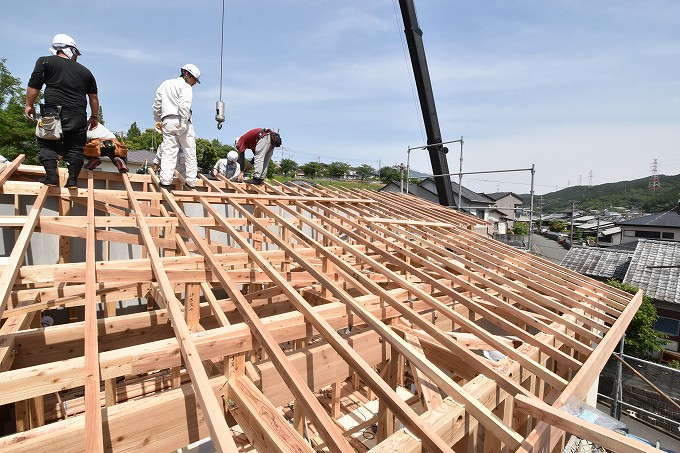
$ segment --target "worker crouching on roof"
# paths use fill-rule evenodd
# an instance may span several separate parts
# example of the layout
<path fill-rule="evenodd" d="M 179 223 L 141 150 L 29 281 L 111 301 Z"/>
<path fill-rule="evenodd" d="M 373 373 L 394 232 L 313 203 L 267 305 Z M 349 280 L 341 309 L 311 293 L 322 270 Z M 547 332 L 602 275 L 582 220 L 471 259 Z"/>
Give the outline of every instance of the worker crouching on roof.
<path fill-rule="evenodd" d="M 162 187 L 168 187 L 172 183 L 174 172 L 177 166 L 178 155 L 181 147 L 183 149 L 184 167 L 179 169 L 188 187 L 195 187 L 197 179 L 197 167 L 195 134 L 191 116 L 192 88 L 195 84 L 200 83 L 200 71 L 194 64 L 186 64 L 181 69 L 180 77 L 168 80 L 162 83 L 157 90 L 153 106 L 154 121 L 162 123 L 163 141 L 161 145 L 162 155 L 160 162 L 160 182 Z"/>
<path fill-rule="evenodd" d="M 263 183 L 267 173 L 269 163 L 273 154 L 274 148 L 281 146 L 282 141 L 280 135 L 272 130 L 267 128 L 254 128 L 234 140 L 234 148 L 240 153 L 239 162 L 241 166 L 244 170 L 241 174 L 239 181 L 243 181 L 244 174 L 250 166 L 254 166 L 252 178 L 245 182 L 259 185 Z M 245 162 L 244 153 L 246 149 L 253 150 L 254 156 L 247 169 L 244 164 Z"/>
<path fill-rule="evenodd" d="M 101 156 L 109 157 L 120 173 L 126 173 L 129 171 L 126 164 L 128 147 L 116 137 L 114 133 L 104 126 L 100 124 L 94 129 L 87 131 L 87 142 L 83 149 L 84 156 L 88 157 L 88 161 L 85 165 L 86 170 L 93 170 L 101 164 Z"/>
<path fill-rule="evenodd" d="M 86 142 L 86 131 L 97 127 L 98 123 L 99 101 L 96 81 L 90 70 L 75 61 L 80 53 L 73 38 L 64 34 L 58 34 L 54 36 L 50 51 L 53 55 L 38 58 L 28 83 L 25 106 L 24 116 L 34 122 L 36 115 L 34 104 L 43 86 L 45 86 L 44 99 L 36 132 L 39 149 L 39 159 L 45 170 L 46 176 L 40 180 L 46 185 L 58 186 L 57 162 L 60 157 L 69 164 L 66 187 L 76 187 L 78 177 L 83 165 L 83 147 Z M 91 117 L 87 118 L 87 98 L 91 109 Z"/>
<path fill-rule="evenodd" d="M 238 161 L 239 157 L 239 153 L 232 150 L 227 153 L 227 157 L 217 160 L 211 173 L 213 177 L 217 177 L 218 174 L 220 174 L 230 181 L 238 181 L 241 176 L 241 168 Z"/>

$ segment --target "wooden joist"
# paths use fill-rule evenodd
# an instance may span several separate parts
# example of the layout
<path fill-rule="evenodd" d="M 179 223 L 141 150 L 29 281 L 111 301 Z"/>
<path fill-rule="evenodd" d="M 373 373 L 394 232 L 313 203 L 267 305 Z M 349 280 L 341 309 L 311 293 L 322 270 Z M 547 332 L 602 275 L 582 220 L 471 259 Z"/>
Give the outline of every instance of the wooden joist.
<path fill-rule="evenodd" d="M 377 423 L 375 451 L 467 451 L 478 447 L 490 451 L 551 451 L 568 431 L 620 451 L 635 451 L 637 444 L 566 415 L 560 408 L 568 398 L 586 399 L 600 371 L 641 302 L 641 293 L 635 297 L 478 234 L 480 219 L 403 194 L 275 182 L 259 186 L 201 177 L 194 191 L 160 189 L 157 176 L 84 171 L 77 188 L 48 187 L 33 181 L 43 170 L 16 162 L 0 167 L 0 193 L 14 198 L 14 215 L 0 217 L 0 230 L 14 246 L 0 265 L 0 404 L 15 404 L 17 433 L 0 437 L 0 450 L 11 452 L 34 451 L 45 445 L 65 451 L 172 451 L 209 436 L 217 451 L 259 449 L 263 451 L 364 450 L 359 433 Z M 366 420 L 346 429 L 338 420 L 352 413 L 355 403 L 376 409 Z M 44 312 L 56 318 L 55 326 L 37 327 Z M 496 351 L 505 357 L 497 362 L 486 358 L 481 351 Z"/>

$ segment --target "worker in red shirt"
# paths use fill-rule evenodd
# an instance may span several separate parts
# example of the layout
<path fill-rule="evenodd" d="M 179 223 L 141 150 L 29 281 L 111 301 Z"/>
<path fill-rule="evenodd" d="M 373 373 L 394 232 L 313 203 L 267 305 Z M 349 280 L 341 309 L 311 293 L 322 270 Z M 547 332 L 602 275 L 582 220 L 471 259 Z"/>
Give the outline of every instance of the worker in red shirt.
<path fill-rule="evenodd" d="M 269 163 L 273 154 L 274 148 L 281 146 L 281 138 L 279 134 L 268 128 L 255 128 L 236 138 L 234 142 L 234 147 L 239 153 L 239 163 L 243 171 L 239 177 L 239 181 L 243 182 L 243 177 L 250 167 L 255 166 L 251 180 L 244 181 L 251 184 L 262 185 L 266 176 Z M 247 168 L 245 165 L 245 159 L 244 154 L 246 149 L 253 151 L 254 155 Z"/>

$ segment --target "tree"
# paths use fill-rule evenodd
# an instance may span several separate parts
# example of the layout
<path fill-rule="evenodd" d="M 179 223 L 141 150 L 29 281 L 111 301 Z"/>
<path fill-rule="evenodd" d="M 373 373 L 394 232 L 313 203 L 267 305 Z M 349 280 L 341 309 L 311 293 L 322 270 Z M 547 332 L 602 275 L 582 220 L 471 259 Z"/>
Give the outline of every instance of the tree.
<path fill-rule="evenodd" d="M 102 125 L 105 125 L 102 106 L 100 104 L 98 111 L 98 123 Z"/>
<path fill-rule="evenodd" d="M 23 115 L 24 111 L 25 90 L 22 88 L 20 79 L 13 76 L 5 66 L 6 59 L 0 59 L 0 155 L 12 161 L 18 154 L 25 154 L 24 164 L 39 164 L 37 157 L 39 151 L 35 137 L 35 123 L 26 120 Z"/>
<path fill-rule="evenodd" d="M 268 165 L 266 178 L 272 179 L 278 172 L 279 170 L 279 166 L 272 160 L 271 159 Z"/>
<path fill-rule="evenodd" d="M 196 149 L 198 166 L 201 173 L 207 173 L 213 168 L 216 161 L 220 158 L 225 157 L 229 149 L 226 145 L 221 144 L 216 138 L 211 141 L 206 139 L 198 138 L 196 140 Z"/>
<path fill-rule="evenodd" d="M 374 175 L 376 171 L 375 168 L 367 164 L 363 164 L 360 166 L 355 168 L 354 170 L 357 175 L 362 179 L 365 180 Z"/>
<path fill-rule="evenodd" d="M 664 345 L 669 344 L 665 338 L 665 334 L 655 331 L 653 327 L 658 317 L 656 309 L 648 296 L 643 296 L 643 301 L 641 305 L 627 329 L 624 344 L 624 353 L 628 355 L 644 359 L 650 359 L 655 352 L 662 350 Z M 628 283 L 623 283 L 616 280 L 610 279 L 607 283 L 611 286 L 627 292 L 631 294 L 637 294 L 638 288 Z"/>
<path fill-rule="evenodd" d="M 289 176 L 298 170 L 299 166 L 296 162 L 290 159 L 282 159 L 279 166 L 280 172 L 285 176 Z"/>
<path fill-rule="evenodd" d="M 351 167 L 349 164 L 341 162 L 333 162 L 326 167 L 326 173 L 328 177 L 337 178 L 341 178 L 350 171 Z"/>
<path fill-rule="evenodd" d="M 529 230 L 527 222 L 515 222 L 514 225 L 513 230 L 513 234 L 518 235 L 527 235 Z"/>
<path fill-rule="evenodd" d="M 550 230 L 556 232 L 563 232 L 567 230 L 567 222 L 563 220 L 557 220 L 550 223 Z"/>
<path fill-rule="evenodd" d="M 136 136 L 131 137 L 129 135 L 124 139 L 129 150 L 148 150 L 155 152 L 157 147 L 162 141 L 162 134 L 152 128 L 147 128 L 145 131 Z"/>
<path fill-rule="evenodd" d="M 321 176 L 324 168 L 321 163 L 317 162 L 308 162 L 300 167 L 304 172 L 307 177 L 313 178 L 319 176 Z"/>
<path fill-rule="evenodd" d="M 126 137 L 128 140 L 136 138 L 140 136 L 141 132 L 136 122 L 133 122 L 127 132 L 127 137 Z"/>
<path fill-rule="evenodd" d="M 387 183 L 399 181 L 401 177 L 400 170 L 396 167 L 384 166 L 379 171 L 379 178 L 383 183 Z"/>

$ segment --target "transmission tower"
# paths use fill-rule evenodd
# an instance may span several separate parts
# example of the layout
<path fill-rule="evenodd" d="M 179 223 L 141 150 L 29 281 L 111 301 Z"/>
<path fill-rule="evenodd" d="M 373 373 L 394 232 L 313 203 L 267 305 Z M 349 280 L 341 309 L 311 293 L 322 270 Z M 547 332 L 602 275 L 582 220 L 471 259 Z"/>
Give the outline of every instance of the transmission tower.
<path fill-rule="evenodd" d="M 654 159 L 652 165 L 652 174 L 649 183 L 648 188 L 653 191 L 657 191 L 660 187 L 660 183 L 658 175 L 658 170 L 657 159 Z"/>
<path fill-rule="evenodd" d="M 591 169 L 589 172 L 589 182 L 588 186 L 592 188 L 593 182 L 594 173 Z"/>

